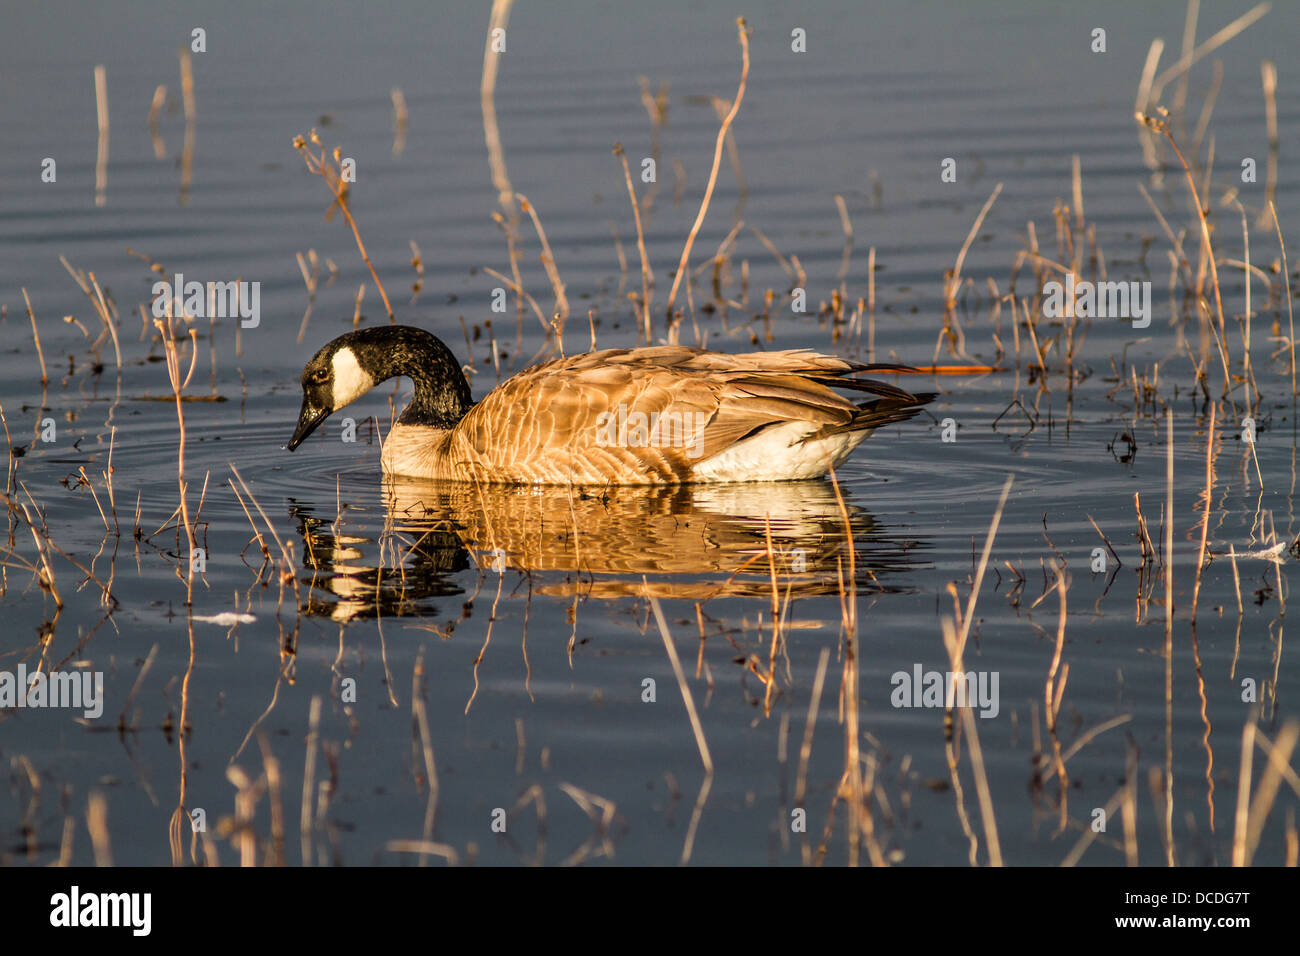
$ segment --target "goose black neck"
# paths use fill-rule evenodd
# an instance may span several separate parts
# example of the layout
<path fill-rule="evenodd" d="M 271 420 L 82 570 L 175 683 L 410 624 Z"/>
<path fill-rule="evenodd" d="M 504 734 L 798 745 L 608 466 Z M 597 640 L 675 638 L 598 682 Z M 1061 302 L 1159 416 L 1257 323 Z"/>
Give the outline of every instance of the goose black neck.
<path fill-rule="evenodd" d="M 420 329 L 406 326 L 390 326 L 363 330 L 353 333 L 358 338 L 350 344 L 360 363 L 378 383 L 396 376 L 407 376 L 414 384 L 414 396 L 397 421 L 406 425 L 421 425 L 450 429 L 457 424 L 473 404 L 470 390 L 460 365 L 451 351 L 438 338 Z"/>

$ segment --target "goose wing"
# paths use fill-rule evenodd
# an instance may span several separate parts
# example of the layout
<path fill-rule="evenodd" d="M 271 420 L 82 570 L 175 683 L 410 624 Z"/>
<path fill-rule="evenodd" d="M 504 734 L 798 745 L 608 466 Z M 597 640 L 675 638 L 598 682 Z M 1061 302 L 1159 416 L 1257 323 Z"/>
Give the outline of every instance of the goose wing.
<path fill-rule="evenodd" d="M 807 421 L 809 434 L 874 426 L 863 420 L 864 408 L 837 394 L 832 387 L 846 387 L 883 396 L 879 404 L 917 403 L 917 397 L 886 383 L 844 377 L 870 367 L 804 350 L 733 355 L 675 346 L 602 350 L 545 363 L 514 376 L 471 409 L 450 435 L 448 451 L 455 475 L 482 480 L 586 484 L 688 482 L 693 467 L 772 424 Z"/>

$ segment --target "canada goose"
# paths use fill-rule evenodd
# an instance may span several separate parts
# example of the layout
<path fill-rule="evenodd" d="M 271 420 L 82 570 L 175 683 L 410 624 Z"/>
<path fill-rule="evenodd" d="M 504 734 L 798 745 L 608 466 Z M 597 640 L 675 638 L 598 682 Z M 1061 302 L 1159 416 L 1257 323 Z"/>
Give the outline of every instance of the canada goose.
<path fill-rule="evenodd" d="M 806 350 L 729 354 L 676 346 L 598 350 L 551 361 L 518 373 L 474 405 L 464 374 L 450 350 L 435 336 L 411 326 L 387 326 L 352 331 L 325 344 L 306 365 L 301 380 L 304 396 L 298 425 L 287 447 L 291 452 L 328 417 L 387 379 L 404 375 L 414 382 L 414 396 L 383 442 L 381 464 L 386 473 L 413 477 L 503 483 L 591 485 L 793 480 L 819 477 L 842 462 L 874 428 L 912 418 L 934 395 L 915 395 L 888 383 L 847 376 L 871 370 L 906 370 L 905 366 L 860 364 Z M 868 392 L 880 397 L 857 405 L 833 391 L 833 387 Z"/>

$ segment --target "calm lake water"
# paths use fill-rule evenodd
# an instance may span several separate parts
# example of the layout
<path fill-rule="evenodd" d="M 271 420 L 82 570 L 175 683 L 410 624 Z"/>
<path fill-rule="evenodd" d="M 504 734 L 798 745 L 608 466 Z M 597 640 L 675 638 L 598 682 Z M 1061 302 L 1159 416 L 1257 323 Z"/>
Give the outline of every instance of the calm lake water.
<path fill-rule="evenodd" d="M 810 347 L 863 360 L 999 367 L 993 374 L 904 378 L 904 387 L 941 392 L 925 414 L 870 437 L 831 482 L 647 492 L 441 488 L 381 479 L 378 439 L 410 388 L 383 386 L 356 406 L 357 441 L 344 443 L 338 416 L 291 456 L 302 365 L 322 343 L 360 322 L 388 321 L 352 233 L 291 142 L 312 130 L 356 164 L 349 205 L 399 321 L 434 331 L 464 360 L 477 398 L 549 347 L 533 309 L 491 308 L 513 269 L 480 104 L 488 5 L 138 4 L 131 14 L 52 3 L 9 12 L 0 40 L 0 400 L 12 449 L 1 595 L 0 673 L 103 674 L 102 715 L 66 707 L 0 709 L 0 860 L 9 864 L 223 862 L 411 865 L 417 863 L 988 863 L 992 841 L 980 808 L 991 805 L 999 856 L 1009 864 L 1230 865 L 1245 732 L 1257 795 L 1275 743 L 1291 765 L 1300 675 L 1286 646 L 1297 455 L 1296 404 L 1285 342 L 1300 242 L 1294 51 L 1300 10 L 1281 3 L 1179 75 L 1185 5 L 871 4 L 545 4 L 521 0 L 510 12 L 494 97 L 503 170 L 537 211 L 570 302 L 565 351 L 639 344 L 637 231 L 615 142 L 626 148 L 654 279 L 653 337 L 664 340 L 671 277 L 705 192 L 720 120 L 740 81 L 737 12 L 751 24 L 749 82 L 690 261 L 694 282 L 675 337 L 725 351 Z M 177 321 L 182 375 L 194 364 L 184 409 L 189 510 L 206 559 L 187 609 L 185 535 L 176 529 L 178 425 L 161 337 L 148 317 L 154 281 L 257 281 L 261 322 L 195 320 L 196 355 Z M 915 675 L 952 670 L 942 628 L 968 601 L 1006 477 L 1014 478 L 973 607 L 963 664 L 992 692 L 952 750 L 942 706 L 898 706 Z M 1084 278 L 1150 282 L 1150 321 L 1043 315 L 1041 283 L 1074 260 Z M 1225 319 L 1223 344 L 1186 181 L 1174 154 L 1132 118 L 1150 45 L 1165 40 L 1153 79 L 1209 208 Z M 1284 781 L 1234 847 L 1261 865 L 1295 861 L 1297 795 Z M 518 213 L 517 263 L 524 288 L 549 316 L 554 300 L 535 226 Z M 1166 652 L 1166 412 L 1173 420 L 1171 655 Z M 714 770 L 709 778 L 651 599 L 660 605 Z M 115 318 L 116 344 L 59 257 L 96 279 Z M 97 186 L 96 65 L 103 65 L 110 124 L 104 180 Z M 1197 44 L 1251 10 L 1248 2 L 1203 7 Z M 964 259 L 954 309 L 945 312 L 945 274 L 998 186 Z M 188 125 L 179 54 L 201 27 Z M 1279 66 L 1272 164 L 1262 62 Z M 1143 562 L 1134 495 L 1161 556 Z M 1287 288 L 1269 198 L 1290 248 Z M 1255 267 L 1246 351 L 1245 258 Z M 1204 520 L 1207 552 L 1191 619 Z M 1209 322 L 1188 291 L 1208 290 Z M 1171 277 L 1171 235 L 1186 257 Z M 394 87 L 408 117 L 395 131 Z"/>

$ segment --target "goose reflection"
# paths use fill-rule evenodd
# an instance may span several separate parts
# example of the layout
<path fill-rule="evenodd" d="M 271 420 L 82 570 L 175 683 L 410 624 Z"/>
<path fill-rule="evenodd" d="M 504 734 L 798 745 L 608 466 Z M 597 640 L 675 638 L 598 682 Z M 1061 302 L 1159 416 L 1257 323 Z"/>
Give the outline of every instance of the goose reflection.
<path fill-rule="evenodd" d="M 859 592 L 907 590 L 905 572 L 924 564 L 925 545 L 897 530 L 882 529 L 865 509 L 837 496 L 829 481 L 584 490 L 580 488 L 446 484 L 391 476 L 384 480 L 378 502 L 350 504 L 338 520 L 334 501 L 318 507 L 294 501 L 310 592 L 306 613 L 339 619 L 432 614 L 435 599 L 461 595 L 476 584 L 471 568 L 488 575 L 524 572 L 534 593 L 614 599 L 648 593 L 665 598 L 704 600 L 718 596 L 771 598 L 774 571 L 781 596 L 837 594 L 853 574 Z"/>

